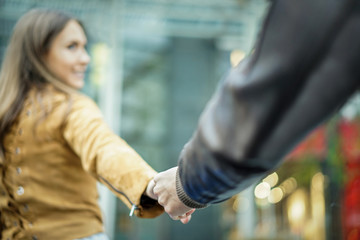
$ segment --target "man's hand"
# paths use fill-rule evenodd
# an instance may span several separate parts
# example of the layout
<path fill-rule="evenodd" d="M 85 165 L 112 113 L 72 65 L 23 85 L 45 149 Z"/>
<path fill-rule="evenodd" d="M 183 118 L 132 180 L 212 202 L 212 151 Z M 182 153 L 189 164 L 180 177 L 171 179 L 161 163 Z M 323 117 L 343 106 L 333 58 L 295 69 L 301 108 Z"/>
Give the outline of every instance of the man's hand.
<path fill-rule="evenodd" d="M 152 180 L 148 183 L 145 193 L 145 195 L 155 200 L 157 200 L 157 196 L 154 194 L 153 189 L 155 185 L 154 179 L 150 179 Z"/>
<path fill-rule="evenodd" d="M 178 197 L 176 191 L 176 177 L 177 167 L 175 167 L 160 173 L 154 177 L 155 186 L 153 188 L 152 192 L 156 197 L 160 205 L 164 206 L 164 209 L 173 220 L 180 220 L 184 224 L 188 223 L 191 219 L 191 215 L 195 210 L 184 205 Z"/>

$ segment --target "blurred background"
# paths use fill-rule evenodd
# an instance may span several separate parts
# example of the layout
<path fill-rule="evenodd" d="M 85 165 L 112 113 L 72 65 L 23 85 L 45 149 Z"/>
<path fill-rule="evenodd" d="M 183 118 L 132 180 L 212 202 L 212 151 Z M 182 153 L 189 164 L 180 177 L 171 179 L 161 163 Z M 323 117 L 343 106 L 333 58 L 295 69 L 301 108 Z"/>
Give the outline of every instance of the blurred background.
<path fill-rule="evenodd" d="M 83 92 L 98 102 L 109 125 L 152 165 L 158 172 L 176 165 L 180 151 L 196 127 L 198 118 L 207 101 L 215 90 L 218 82 L 230 68 L 251 52 L 265 13 L 270 5 L 264 0 L 43 0 L 0 0 L 0 62 L 3 56 L 11 30 L 19 17 L 29 9 L 37 7 L 58 9 L 71 13 L 83 21 L 89 38 L 88 50 L 92 58 Z M 318 240 L 333 239 L 360 240 L 360 96 L 355 96 L 336 116 L 316 130 L 287 156 L 284 163 L 276 171 L 243 192 L 224 202 L 195 212 L 190 223 L 186 225 L 171 220 L 166 214 L 156 219 L 144 219 L 130 218 L 128 209 L 105 188 L 99 184 L 100 198 L 107 232 L 111 240 L 200 240 L 311 239 Z"/>

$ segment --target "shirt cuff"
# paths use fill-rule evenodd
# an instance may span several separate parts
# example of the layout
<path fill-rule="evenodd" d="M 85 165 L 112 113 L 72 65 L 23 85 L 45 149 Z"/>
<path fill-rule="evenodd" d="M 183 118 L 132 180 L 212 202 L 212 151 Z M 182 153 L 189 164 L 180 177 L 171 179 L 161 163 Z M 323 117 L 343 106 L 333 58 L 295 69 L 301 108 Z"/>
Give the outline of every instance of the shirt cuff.
<path fill-rule="evenodd" d="M 208 206 L 208 204 L 205 204 L 199 203 L 190 198 L 186 193 L 183 188 L 181 181 L 180 182 L 179 170 L 177 170 L 176 177 L 176 188 L 177 194 L 182 203 L 191 208 L 204 208 Z"/>

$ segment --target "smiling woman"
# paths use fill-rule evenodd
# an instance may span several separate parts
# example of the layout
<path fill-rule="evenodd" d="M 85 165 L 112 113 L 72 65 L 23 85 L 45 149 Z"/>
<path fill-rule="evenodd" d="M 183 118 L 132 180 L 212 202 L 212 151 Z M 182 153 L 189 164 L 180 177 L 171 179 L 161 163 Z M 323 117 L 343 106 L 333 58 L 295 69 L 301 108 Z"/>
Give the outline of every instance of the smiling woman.
<path fill-rule="evenodd" d="M 35 9 L 28 12 L 16 24 L 6 52 L 0 74 L 0 221 L 1 239 L 107 239 L 104 233 L 101 213 L 98 203 L 97 180 L 103 183 L 139 217 L 156 217 L 162 213 L 163 209 L 154 198 L 150 181 L 156 173 L 124 140 L 114 134 L 104 121 L 101 112 L 92 100 L 76 91 L 84 85 L 84 75 L 90 58 L 85 49 L 87 39 L 80 21 L 61 12 Z"/>
<path fill-rule="evenodd" d="M 64 28 L 61 32 L 54 40 L 49 51 L 45 56 L 46 62 L 49 69 L 53 73 L 67 84 L 72 87 L 76 89 L 81 89 L 84 85 L 84 77 L 87 65 L 90 61 L 90 58 L 85 49 L 87 41 L 85 34 L 83 29 L 77 21 L 71 20 L 66 24 Z"/>

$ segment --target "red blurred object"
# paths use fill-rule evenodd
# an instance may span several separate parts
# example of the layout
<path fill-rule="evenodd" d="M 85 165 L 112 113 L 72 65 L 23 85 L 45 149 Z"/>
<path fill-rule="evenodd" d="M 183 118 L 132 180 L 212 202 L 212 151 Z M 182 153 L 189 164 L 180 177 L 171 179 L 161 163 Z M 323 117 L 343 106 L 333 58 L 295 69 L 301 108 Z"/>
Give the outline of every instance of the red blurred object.
<path fill-rule="evenodd" d="M 343 222 L 345 239 L 355 239 L 360 240 L 360 174 L 356 176 L 346 184 L 344 194 Z M 351 167 L 356 167 L 359 171 L 360 167 L 360 163 Z"/>
<path fill-rule="evenodd" d="M 339 125 L 341 150 L 345 160 L 347 181 L 346 182 L 344 192 L 343 221 L 344 233 L 344 239 L 349 240 L 360 240 L 360 120 L 358 119 L 353 121 L 342 121 Z"/>
<path fill-rule="evenodd" d="M 321 126 L 316 129 L 310 133 L 310 135 L 299 144 L 295 147 L 295 148 L 291 153 L 287 155 L 286 159 L 294 159 L 294 160 L 298 159 L 307 155 L 310 155 L 318 157 L 319 159 L 323 159 L 326 153 L 326 131 L 325 126 Z"/>
<path fill-rule="evenodd" d="M 338 128 L 339 132 L 338 136 L 330 136 L 339 138 L 339 142 L 335 141 L 335 146 L 331 147 L 337 147 L 340 143 L 340 148 L 334 153 L 339 155 L 340 159 L 344 159 L 346 182 L 344 188 L 343 205 L 342 210 L 344 240 L 360 240 L 360 118 L 352 121 L 343 120 L 339 123 Z M 324 159 L 328 153 L 327 140 L 326 126 L 321 126 L 315 130 L 290 153 L 286 158 L 288 160 L 300 160 L 307 156 L 312 156 L 320 160 Z"/>
<path fill-rule="evenodd" d="M 345 158 L 349 161 L 356 160 L 354 161 L 359 161 L 360 153 L 360 119 L 356 119 L 358 120 L 349 121 L 343 120 L 339 125 L 339 129 L 341 137 L 341 147 Z"/>

